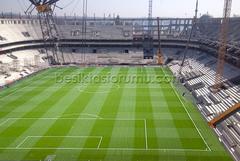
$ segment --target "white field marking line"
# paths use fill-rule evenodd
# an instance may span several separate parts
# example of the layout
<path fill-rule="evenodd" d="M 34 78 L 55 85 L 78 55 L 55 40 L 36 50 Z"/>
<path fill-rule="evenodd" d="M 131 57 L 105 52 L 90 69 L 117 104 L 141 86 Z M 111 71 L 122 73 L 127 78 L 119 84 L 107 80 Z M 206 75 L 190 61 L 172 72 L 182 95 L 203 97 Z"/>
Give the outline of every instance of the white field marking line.
<path fill-rule="evenodd" d="M 28 136 L 26 137 L 25 138 L 25 139 L 17 145 L 15 149 L 24 149 L 26 148 L 21 148 L 22 145 L 30 138 L 99 138 L 100 140 L 98 144 L 98 150 L 100 145 L 100 144 L 102 140 L 102 137 L 104 136 Z M 75 148 L 66 148 L 69 149 L 77 149 Z M 36 148 L 32 148 L 30 149 L 34 149 Z M 52 149 L 56 149 L 58 148 L 54 148 Z"/>
<path fill-rule="evenodd" d="M 2 126 L 7 123 L 10 119 L 9 117 L 8 119 L 0 123 L 0 126 Z"/>
<path fill-rule="evenodd" d="M 145 118 L 144 120 L 144 125 L 145 129 L 144 127 L 145 131 L 145 145 L 147 150 L 148 148 L 148 139 L 147 136 L 148 138 L 147 129 L 147 123 L 145 122 L 147 122 Z"/>
<path fill-rule="evenodd" d="M 150 87 L 138 87 L 140 89 L 148 89 L 146 88 L 151 89 L 161 89 L 159 88 L 164 89 L 172 89 L 169 87 L 154 87 L 148 86 Z M 123 86 L 125 87 L 120 87 L 120 85 L 116 85 L 112 86 L 117 88 L 114 89 L 135 89 L 136 87 L 131 87 Z M 34 89 L 32 88 L 37 89 L 42 89 L 46 87 L 30 86 L 32 87 L 25 87 L 25 89 Z M 78 89 L 76 90 L 82 91 L 85 89 L 81 89 L 86 87 L 88 86 L 82 86 L 80 87 L 76 87 L 80 89 Z M 60 86 L 56 87 L 47 87 L 50 89 L 58 89 Z M 102 87 L 100 88 L 110 88 L 108 87 L 100 86 Z M 69 87 L 64 87 L 67 88 Z M 97 87 L 96 85 L 95 87 Z"/>
<path fill-rule="evenodd" d="M 172 151 L 178 151 L 187 152 L 185 151 L 194 152 L 209 152 L 209 150 L 205 149 L 206 150 L 198 149 L 147 149 L 143 148 L 145 149 L 137 148 L 98 148 L 100 149 L 96 148 L 60 148 L 62 147 L 56 148 L 24 148 L 21 147 L 17 148 L 0 148 L 0 150 L 17 150 L 15 149 L 20 150 L 95 150 L 93 151 L 100 150 L 110 150 L 127 151 L 165 151 L 163 152 Z"/>
<path fill-rule="evenodd" d="M 185 106 L 185 105 L 182 101 L 175 89 L 172 84 L 171 82 L 171 86 L 174 92 L 177 96 L 179 100 L 184 108 L 185 111 L 192 122 L 194 126 L 201 138 L 204 142 L 204 143 L 207 147 L 210 152 L 211 150 L 211 149 L 202 135 L 200 131 L 196 125 L 194 121 L 188 111 L 186 107 Z M 163 72 L 165 73 L 164 70 Z"/>
<path fill-rule="evenodd" d="M 131 88 L 125 87 L 116 87 L 116 88 L 108 90 L 103 91 L 103 89 L 99 91 L 88 91 L 85 89 L 76 89 L 79 90 L 81 92 L 85 93 L 89 93 L 92 94 L 90 93 L 104 94 L 111 92 L 114 92 L 115 90 L 122 89 L 136 89 L 136 87 L 129 87 Z M 148 89 L 161 89 L 159 88 L 153 88 L 149 87 Z M 170 88 L 160 88 L 163 89 L 172 89 Z M 144 88 L 139 88 L 142 89 L 146 89 Z"/>
<path fill-rule="evenodd" d="M 114 92 L 114 90 L 110 90 L 102 91 L 104 90 L 100 91 L 95 91 L 97 92 L 84 90 L 79 90 L 80 92 L 92 94 L 91 93 L 101 94 L 105 94 L 110 92 Z M 120 88 L 115 88 L 115 90 L 119 89 Z"/>
<path fill-rule="evenodd" d="M 194 121 L 188 111 L 185 105 L 182 101 L 175 89 L 172 84 L 173 83 L 170 83 L 172 88 L 174 92 L 177 96 L 179 100 L 184 108 L 184 109 L 186 112 L 188 116 L 192 122 L 194 126 L 201 138 L 204 142 L 204 143 L 207 147 L 209 151 L 213 151 L 211 149 L 202 135 L 200 131 L 196 125 Z M 165 71 L 161 68 L 164 74 L 165 74 Z"/>
<path fill-rule="evenodd" d="M 78 90 L 81 92 L 91 94 L 95 94 L 93 93 L 98 94 L 105 94 L 111 92 L 111 91 L 114 92 L 113 90 L 105 91 L 91 92 L 90 91 Z"/>
<path fill-rule="evenodd" d="M 65 120 L 70 120 L 74 119 L 79 120 L 97 120 L 97 119 L 101 120 L 105 120 L 120 121 L 142 121 L 145 119 L 126 119 L 122 118 L 124 119 L 109 118 L 101 118 L 103 119 L 97 118 L 63 118 L 59 117 L 45 118 L 36 118 L 32 117 L 34 118 L 8 118 L 8 120 L 35 120 L 33 119 L 42 120 L 58 120 L 56 119 Z"/>
<path fill-rule="evenodd" d="M 91 85 L 91 87 L 98 87 L 105 88 L 109 88 L 109 84 L 105 83 L 101 83 L 103 84 L 99 86 L 97 85 Z M 86 83 L 78 85 L 78 88 L 85 87 L 89 87 L 87 86 L 93 82 L 88 82 L 90 83 Z M 120 85 L 115 83 L 111 83 L 112 86 L 115 87 L 120 87 Z M 80 83 L 82 83 L 81 81 Z M 78 84 L 77 82 L 76 84 Z M 107 85 L 104 85 L 105 84 Z"/>
<path fill-rule="evenodd" d="M 27 137 L 34 138 L 100 138 L 103 136 L 55 136 L 51 135 L 53 136 L 29 136 Z"/>
<path fill-rule="evenodd" d="M 88 116 L 96 118 L 103 119 L 103 118 L 99 116 L 94 114 L 84 113 L 80 114 L 76 113 L 71 113 L 73 114 L 65 114 L 62 116 Z M 59 117 L 61 117 L 60 115 Z"/>
<path fill-rule="evenodd" d="M 26 137 L 25 138 L 25 139 L 16 146 L 16 150 L 17 149 L 22 145 L 26 142 L 25 141 L 30 137 L 28 136 Z"/>
<path fill-rule="evenodd" d="M 101 137 L 98 145 L 97 149 L 99 149 L 101 145 L 103 137 Z"/>
<path fill-rule="evenodd" d="M 103 118 L 101 119 L 101 117 L 100 120 L 106 120 L 128 121 L 144 121 L 144 127 L 145 139 L 146 149 L 148 149 L 147 129 L 146 120 L 147 119 L 119 119 Z M 94 120 L 99 119 L 99 118 L 9 118 L 8 120 L 14 119 L 16 120 L 20 119 L 21 121 L 21 119 L 26 120 L 36 119 L 43 120 L 54 120 L 61 119 L 66 120 L 64 119 L 70 120 L 74 119 L 81 120 Z M 24 139 L 23 143 L 21 141 L 20 145 L 17 146 L 17 148 L 22 145 L 29 137 L 69 137 L 67 136 L 28 136 L 28 137 Z M 98 145 L 98 149 L 99 149 L 103 138 L 101 137 Z M 92 136 L 96 138 L 98 136 Z M 68 136 L 70 137 L 74 137 L 74 136 Z M 75 136 L 75 138 L 76 137 L 78 136 Z"/>
<path fill-rule="evenodd" d="M 143 150 L 150 151 L 192 151 L 201 152 L 211 151 L 211 148 L 210 150 L 206 149 L 205 150 L 201 149 L 149 149 L 143 148 L 145 149 L 131 148 L 99 148 L 99 150 L 121 150 L 141 151 L 145 151 Z M 20 119 L 27 120 L 37 119 L 42 120 L 54 120 L 58 119 L 69 120 L 73 119 L 84 120 L 95 120 L 99 118 L 10 118 L 7 120 L 12 120 L 10 119 L 16 120 Z M 28 150 L 34 149 L 39 150 L 49 149 L 64 150 L 97 150 L 96 148 L 19 148 L 17 149 Z M 126 121 L 144 121 L 144 119 L 120 119 L 104 118 L 100 120 L 109 120 Z M 0 147 L 1 150 L 14 150 L 17 148 L 4 148 Z"/>
<path fill-rule="evenodd" d="M 171 83 L 172 89 L 173 87 L 174 92 L 177 96 L 179 100 L 184 108 L 188 116 L 192 122 L 194 126 L 201 138 L 203 140 L 209 151 L 211 151 L 211 149 L 202 135 L 200 131 L 196 125 L 194 121 L 188 111 L 186 107 L 185 106 L 185 105 L 180 98 L 178 94 L 175 90 L 173 86 L 172 85 Z"/>

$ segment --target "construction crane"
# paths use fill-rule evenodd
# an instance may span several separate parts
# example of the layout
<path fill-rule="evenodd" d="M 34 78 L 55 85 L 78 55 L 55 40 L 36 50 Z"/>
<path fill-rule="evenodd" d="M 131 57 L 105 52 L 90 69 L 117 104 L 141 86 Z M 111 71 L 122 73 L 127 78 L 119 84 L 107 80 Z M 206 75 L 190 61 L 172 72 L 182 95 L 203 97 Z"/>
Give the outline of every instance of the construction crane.
<path fill-rule="evenodd" d="M 163 65 L 164 64 L 164 60 L 161 48 L 161 44 L 160 33 L 161 35 L 160 26 L 160 20 L 158 16 L 157 20 L 158 30 L 158 44 L 157 57 L 157 61 L 158 65 Z"/>
<path fill-rule="evenodd" d="M 213 92 L 218 92 L 221 88 L 223 83 L 222 78 L 224 70 L 225 59 L 225 55 L 227 51 L 227 44 L 228 30 L 229 20 L 231 12 L 232 0 L 224 0 L 224 4 L 223 17 L 221 27 L 220 40 L 220 46 L 218 52 L 218 57 L 217 66 L 216 70 L 215 83 L 213 87 Z"/>
<path fill-rule="evenodd" d="M 209 122 L 208 123 L 210 127 L 215 128 L 216 128 L 216 126 L 222 122 L 236 113 L 240 111 L 240 103 L 238 103 L 236 104 L 228 109 L 228 110 L 225 111 L 221 114 L 213 119 Z"/>
<path fill-rule="evenodd" d="M 196 2 L 195 14 L 192 22 L 192 25 L 188 39 L 184 52 L 183 58 L 181 64 L 180 63 L 179 73 L 180 77 L 182 74 L 182 69 L 185 63 L 186 57 L 189 49 L 190 43 L 192 36 L 193 33 L 196 28 L 197 21 L 198 7 L 198 0 Z"/>
<path fill-rule="evenodd" d="M 154 49 L 153 42 L 153 33 L 152 28 L 153 24 L 152 17 L 152 2 L 154 1 L 150 0 L 149 0 L 148 17 L 148 24 L 147 31 L 148 32 L 144 33 L 143 42 L 143 47 L 144 59 L 153 59 L 154 55 L 154 52 L 153 47 Z"/>
<path fill-rule="evenodd" d="M 82 46 L 82 65 L 83 63 L 83 66 L 86 61 L 86 45 L 87 47 L 86 41 L 87 37 L 86 39 L 87 33 L 87 20 L 88 0 L 83 0 L 83 6 L 82 21 L 82 42 L 81 40 Z"/>
<path fill-rule="evenodd" d="M 57 26 L 54 20 L 53 14 L 56 7 L 61 8 L 56 5 L 56 3 L 60 0 L 28 0 L 32 3 L 31 4 L 25 13 L 27 14 L 31 14 L 35 8 L 37 10 L 38 16 L 39 21 L 43 38 L 44 42 L 44 45 L 46 52 L 49 64 L 54 65 L 62 63 L 65 63 L 64 57 L 62 52 L 60 52 L 60 47 L 59 49 L 60 43 L 60 36 L 58 32 Z M 50 56 L 48 47 L 49 49 L 50 47 L 52 54 L 52 56 Z"/>

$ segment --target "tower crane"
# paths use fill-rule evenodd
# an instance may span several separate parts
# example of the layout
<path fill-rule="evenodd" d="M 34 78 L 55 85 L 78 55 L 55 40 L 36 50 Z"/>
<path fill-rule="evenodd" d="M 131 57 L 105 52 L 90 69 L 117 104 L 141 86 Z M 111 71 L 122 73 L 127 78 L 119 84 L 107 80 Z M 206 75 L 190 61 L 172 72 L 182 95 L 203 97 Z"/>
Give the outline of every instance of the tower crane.
<path fill-rule="evenodd" d="M 220 36 L 220 41 L 219 39 L 220 44 L 218 52 L 218 57 L 217 66 L 216 70 L 215 83 L 213 87 L 213 91 L 216 92 L 217 92 L 221 89 L 223 82 L 222 83 L 222 78 L 224 70 L 225 59 L 225 55 L 227 51 L 227 43 L 229 19 L 230 17 L 232 4 L 232 0 L 224 0 L 223 18 L 222 20 Z"/>
<path fill-rule="evenodd" d="M 152 11 L 152 6 L 153 0 L 149 0 L 148 15 L 148 24 L 147 31 L 143 36 L 144 41 L 143 39 L 143 45 L 144 59 L 153 59 L 154 55 L 154 52 L 153 47 L 154 49 L 153 40 L 153 33 L 152 28 L 153 28 Z"/>
<path fill-rule="evenodd" d="M 58 31 L 57 26 L 54 20 L 53 14 L 56 7 L 59 8 L 56 4 L 59 0 L 28 0 L 32 3 L 31 4 L 25 13 L 27 14 L 31 14 L 35 8 L 37 11 L 38 17 L 44 42 L 44 45 L 46 52 L 49 64 L 55 65 L 56 64 L 65 63 L 65 62 L 62 51 L 61 53 L 60 50 L 60 36 Z M 50 56 L 49 51 L 49 47 L 51 48 L 52 56 Z"/>
<path fill-rule="evenodd" d="M 183 74 L 182 73 L 182 69 L 184 65 L 188 50 L 189 50 L 190 42 L 192 38 L 192 35 L 194 31 L 196 28 L 197 21 L 198 7 L 198 0 L 196 2 L 196 4 L 195 15 L 192 22 L 192 28 L 191 28 L 187 43 L 185 48 L 183 57 L 182 61 L 180 65 L 179 71 L 179 75 Z"/>

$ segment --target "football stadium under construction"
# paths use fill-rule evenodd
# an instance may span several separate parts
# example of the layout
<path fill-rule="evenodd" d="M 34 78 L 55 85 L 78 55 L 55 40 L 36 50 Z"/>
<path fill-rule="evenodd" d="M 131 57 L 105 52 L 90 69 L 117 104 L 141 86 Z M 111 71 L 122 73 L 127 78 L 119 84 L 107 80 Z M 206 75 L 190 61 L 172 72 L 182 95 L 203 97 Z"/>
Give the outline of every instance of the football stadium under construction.
<path fill-rule="evenodd" d="M 0 161 L 157 161 L 240 161 L 240 17 L 231 17 L 232 0 L 223 0 L 222 8 L 223 16 L 216 19 L 207 14 L 198 17 L 198 7 L 201 0 L 196 0 L 196 5 L 192 7 L 194 16 L 190 18 L 172 18 L 152 17 L 153 0 L 148 0 L 147 13 L 146 18 L 123 18 L 119 16 L 109 17 L 88 17 L 88 0 L 82 0 L 82 16 L 57 16 L 54 11 L 62 7 L 57 5 L 60 0 L 27 0 L 31 5 L 25 11 L 25 15 L 4 13 L 0 14 Z"/>

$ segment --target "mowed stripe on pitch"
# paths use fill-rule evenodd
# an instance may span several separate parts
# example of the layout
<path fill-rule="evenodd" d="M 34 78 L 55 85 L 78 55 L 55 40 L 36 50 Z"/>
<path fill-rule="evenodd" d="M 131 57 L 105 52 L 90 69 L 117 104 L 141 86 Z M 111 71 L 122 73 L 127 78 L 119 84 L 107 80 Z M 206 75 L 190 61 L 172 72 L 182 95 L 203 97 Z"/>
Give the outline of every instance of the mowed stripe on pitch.
<path fill-rule="evenodd" d="M 54 94 L 56 95 L 61 95 L 57 97 L 54 98 L 59 98 L 55 103 L 50 106 L 52 106 L 50 110 L 42 116 L 40 117 L 46 118 L 55 116 L 55 118 L 61 117 L 62 113 L 63 115 L 66 110 L 68 110 L 69 106 L 70 105 L 77 99 L 79 92 L 76 88 L 76 83 L 65 84 L 61 89 L 63 89 Z M 45 128 L 41 130 L 39 135 L 46 136 L 56 136 L 54 135 L 61 136 L 65 136 L 64 133 L 64 129 L 67 128 L 71 127 L 71 120 L 67 120 L 55 119 L 54 120 L 50 120 L 48 124 Z M 31 150 L 25 155 L 24 159 L 29 157 L 30 156 L 40 157 L 41 158 L 45 156 L 53 150 L 46 150 L 39 155 L 38 151 Z M 39 138 L 34 141 L 31 146 L 34 148 L 35 147 L 44 147 L 44 145 L 41 145 L 42 141 L 40 140 L 43 138 Z M 88 68 L 87 68 L 82 71 L 86 74 L 94 73 L 93 72 L 98 69 Z M 44 123 L 40 118 L 38 121 L 39 125 Z M 55 144 L 57 145 L 57 144 L 61 143 L 61 140 L 58 140 L 59 143 Z M 78 70 L 76 70 L 77 74 L 80 74 Z M 63 87 L 65 86 L 69 87 L 67 88 Z M 63 138 L 62 138 L 60 139 L 65 139 Z M 62 125 L 67 125 L 65 126 Z"/>
<path fill-rule="evenodd" d="M 112 136 L 111 138 L 108 146 L 112 148 L 120 148 L 125 149 L 130 148 L 134 148 L 135 125 L 135 120 L 134 122 L 135 116 L 135 107 L 136 101 L 135 103 L 136 92 L 134 89 L 126 88 L 125 87 L 129 86 L 134 87 L 135 85 L 130 82 L 126 84 L 124 81 L 118 84 L 123 88 L 123 89 L 120 101 L 118 111 L 116 115 L 116 119 L 131 119 L 128 121 L 115 121 L 112 132 Z M 118 155 L 119 160 L 130 161 L 132 160 L 132 156 L 131 153 L 127 153 L 123 151 L 117 151 L 109 150 L 105 156 L 104 160 L 114 160 Z M 130 68 L 126 73 L 122 73 L 122 75 L 129 77 L 136 72 L 135 68 Z"/>
<path fill-rule="evenodd" d="M 114 82 L 109 85 L 111 88 L 110 93 L 108 93 L 108 95 L 98 115 L 104 118 L 116 118 L 117 112 L 119 107 L 119 103 L 121 99 L 122 93 L 122 88 L 120 88 L 117 90 L 115 90 Z M 96 120 L 91 128 L 89 135 L 92 136 L 97 134 L 95 133 L 103 133 L 104 135 L 103 142 L 102 140 L 101 147 L 104 148 L 108 148 L 109 146 L 110 140 L 112 136 L 112 129 L 113 131 L 115 121 L 114 120 L 112 121 L 101 122 Z M 86 158 L 93 160 L 103 160 L 105 157 L 107 153 L 107 151 L 103 151 L 97 155 L 92 155 L 92 153 L 88 151 L 83 149 L 79 154 L 77 160 L 88 159 Z M 118 76 L 120 76 L 121 72 L 128 70 L 127 68 L 121 68 L 117 69 L 114 69 L 117 71 L 113 73 L 113 75 Z M 91 143 L 87 140 L 85 144 L 86 145 Z M 103 129 L 106 124 L 107 126 L 106 130 Z M 99 128 L 99 127 L 103 127 L 103 128 Z M 113 89 L 113 93 L 112 91 Z"/>
<path fill-rule="evenodd" d="M 90 135 L 91 129 L 94 125 L 95 119 L 98 119 L 98 117 L 91 117 L 88 115 L 78 115 L 81 114 L 89 114 L 92 116 L 98 116 L 98 111 L 101 110 L 101 106 L 104 102 L 106 95 L 105 97 L 106 94 L 97 93 L 100 92 L 104 90 L 107 90 L 105 86 L 101 86 L 104 85 L 100 83 L 96 84 L 89 84 L 88 86 L 83 92 L 81 96 L 80 95 L 78 101 L 78 106 L 76 103 L 74 107 L 75 108 L 70 109 L 68 114 L 73 113 L 77 114 L 74 116 L 73 114 L 72 118 L 73 117 L 75 121 L 72 125 L 73 126 L 67 133 L 67 135 L 74 136 L 74 135 L 81 136 L 91 136 L 89 137 L 91 138 L 97 135 Z M 90 144 L 89 142 L 86 146 L 86 142 L 89 140 L 87 137 L 83 140 L 82 141 L 82 145 L 78 145 L 80 146 L 78 148 L 83 148 L 92 147 L 97 148 L 98 141 L 93 143 L 91 142 L 92 140 L 90 139 Z M 110 74 L 113 69 L 111 68 L 105 68 L 105 70 L 99 75 L 109 75 L 110 77 Z M 75 160 L 78 156 L 81 151 L 80 149 L 78 150 L 80 151 L 73 151 L 72 154 L 71 160 Z M 61 150 L 57 150 L 53 153 L 57 156 L 61 153 Z M 77 118 L 87 118 L 85 117 L 90 117 L 90 119 L 88 120 L 80 120 Z M 63 146 L 68 141 L 63 139 L 62 144 Z M 60 158 L 58 159 L 63 159 L 64 156 Z M 81 106 L 80 109 L 76 107 Z M 64 158 L 67 159 L 69 158 Z"/>
<path fill-rule="evenodd" d="M 16 145 L 24 139 L 30 132 L 30 134 L 33 133 L 38 130 L 43 130 L 38 127 L 32 128 L 34 129 L 31 128 L 37 120 L 38 119 L 34 119 L 30 121 L 28 120 L 23 120 L 19 119 L 19 120 L 14 120 L 14 122 L 6 129 L 5 130 L 0 136 L 4 135 L 11 136 L 13 135 L 12 139 L 8 140 L 7 140 L 4 142 L 6 147 L 16 147 Z M 61 90 L 60 86 L 59 89 L 57 87 L 55 93 L 53 90 L 48 96 L 46 99 L 42 100 L 41 100 L 42 96 L 40 94 L 38 98 L 42 101 L 40 102 L 34 106 L 29 110 L 26 111 L 22 117 L 25 118 L 30 118 L 34 117 L 41 118 L 45 112 L 46 113 L 48 110 L 52 109 L 51 108 L 57 101 L 60 97 L 61 93 L 65 93 L 62 91 Z M 75 71 L 76 73 L 76 70 L 75 69 L 68 71 L 68 75 L 69 74 Z M 21 126 L 19 127 L 18 124 L 19 121 L 21 121 L 23 122 Z M 15 128 L 14 131 L 12 131 L 15 126 L 19 128 L 17 128 Z M 67 75 L 67 73 L 64 73 L 64 75 Z M 65 85 L 62 86 L 66 86 L 66 83 Z M 24 107 L 25 106 L 21 107 L 24 108 Z M 45 127 L 47 125 L 46 123 Z M 51 87 L 50 85 L 49 88 Z"/>
<path fill-rule="evenodd" d="M 6 117 L 6 115 L 12 112 L 14 112 L 15 109 L 22 105 L 23 105 L 28 102 L 28 101 L 36 96 L 37 97 L 40 93 L 44 93 L 47 88 L 43 89 L 39 89 L 36 87 L 37 88 L 34 88 L 30 91 L 23 92 L 25 91 L 23 91 L 20 97 L 14 98 L 15 99 L 10 102 L 6 100 L 8 100 L 8 98 L 5 99 L 6 103 L 0 105 L 0 109 L 1 113 L 0 114 L 0 118 L 2 118 Z M 40 84 L 38 85 L 44 85 L 42 86 L 48 87 L 55 84 L 55 79 L 48 79 L 45 81 L 40 81 Z M 73 70 L 70 67 L 69 69 L 65 69 L 63 70 L 63 74 L 68 74 L 70 70 Z"/>
<path fill-rule="evenodd" d="M 175 89 L 171 86 L 172 88 L 164 93 L 167 93 L 168 91 L 168 95 L 171 95 L 166 97 L 168 97 L 168 104 L 171 104 L 172 107 L 176 107 L 174 108 L 170 108 L 170 112 L 173 113 L 180 113 L 185 114 L 185 117 L 188 117 L 189 120 L 188 121 L 183 119 L 174 119 L 173 122 L 174 120 L 175 129 L 177 129 L 179 137 L 181 141 L 182 147 L 182 149 L 194 149 L 205 150 L 207 147 L 204 142 L 203 138 L 202 138 L 194 125 L 193 120 L 191 120 L 190 116 L 187 115 L 187 113 L 184 108 L 185 108 L 179 99 L 175 99 L 179 97 L 175 94 Z M 170 71 L 165 72 L 165 70 L 163 69 L 161 70 L 164 70 L 164 73 L 168 73 Z M 191 139 L 191 142 L 189 142 L 189 139 Z"/>
<path fill-rule="evenodd" d="M 26 98 L 20 98 L 23 100 L 16 100 L 11 102 L 10 102 L 1 109 L 2 120 L 6 120 L 9 118 L 16 117 L 20 117 L 24 116 L 27 112 L 32 110 L 35 106 L 32 105 L 40 104 L 46 97 L 48 93 L 49 95 L 50 93 L 46 91 L 48 91 L 47 87 L 45 90 L 41 90 L 41 91 L 38 90 L 34 91 L 35 89 L 32 90 L 32 93 L 30 90 L 29 94 L 26 93 L 22 95 L 26 95 Z M 0 129 L 0 132 L 3 132 L 9 126 L 17 120 L 11 120 L 11 122 L 8 122 L 8 126 L 5 126 Z M 42 82 L 44 83 L 41 83 L 46 85 L 50 83 L 54 85 L 56 81 L 50 80 L 46 81 Z M 19 105 L 18 103 L 20 101 Z M 43 97 L 40 97 L 41 96 Z"/>
<path fill-rule="evenodd" d="M 79 100 L 81 108 L 81 111 L 77 111 L 73 109 L 68 111 L 70 112 L 65 115 L 62 116 L 64 117 L 69 116 L 67 117 L 79 118 L 72 124 L 72 128 L 69 131 L 67 135 L 70 136 L 88 136 L 93 137 L 97 135 L 96 133 L 94 136 L 90 136 L 91 131 L 95 123 L 96 120 L 97 122 L 99 118 L 103 118 L 102 117 L 98 115 L 108 95 L 108 92 L 111 87 L 112 86 L 108 84 L 106 88 L 106 84 L 102 83 L 98 86 L 94 85 L 94 88 L 91 87 L 91 90 L 89 91 L 88 92 L 89 88 L 85 88 L 87 89 L 82 92 L 89 95 L 88 99 L 82 99 L 82 95 Z M 54 154 L 56 155 L 56 159 L 58 159 L 69 160 L 68 156 L 64 156 L 60 155 L 62 152 L 62 150 L 56 150 Z M 71 156 L 71 160 L 76 160 L 80 152 L 80 150 L 78 151 L 73 151 Z M 113 68 L 109 69 L 108 69 L 107 73 L 102 74 L 110 76 L 112 72 L 113 73 L 118 72 Z M 96 140 L 99 141 L 92 144 L 88 144 L 87 147 L 90 147 L 97 148 L 97 143 L 98 145 L 100 140 Z M 87 148 L 83 146 L 85 145 L 87 140 L 86 138 L 81 141 L 83 145 L 79 145 L 78 148 L 80 148 Z M 61 146 L 63 146 L 67 144 L 69 140 L 66 139 L 62 142 Z M 84 120 L 80 119 L 82 118 L 87 118 Z M 83 101 L 86 103 L 81 103 Z M 89 116 L 89 120 L 87 119 Z M 58 158 L 58 156 L 62 156 L 60 157 Z"/>
<path fill-rule="evenodd" d="M 27 87 L 36 83 L 38 83 L 40 82 L 39 79 L 41 80 L 45 80 L 46 79 L 44 78 L 49 79 L 47 78 L 49 74 L 53 73 L 55 71 L 59 69 L 53 68 L 49 69 L 48 69 L 40 72 L 29 77 L 24 79 L 25 80 L 20 80 L 16 83 L 11 86 L 11 88 L 8 88 L 2 91 L 1 92 L 0 96 L 0 100 L 5 100 L 2 98 L 9 97 L 11 94 L 11 97 L 14 93 L 14 96 L 18 96 L 18 94 L 22 95 L 22 89 L 26 88 Z"/>
<path fill-rule="evenodd" d="M 33 83 L 31 87 L 23 90 L 25 94 L 33 90 L 41 90 L 46 87 L 47 89 L 41 92 L 32 99 L 27 98 L 26 102 L 12 111 L 3 118 L 3 121 L 10 116 L 17 117 L 37 117 L 29 120 L 19 119 L 7 121 L 0 129 L 0 144 L 3 141 L 15 140 L 5 148 L 18 146 L 22 142 L 20 149 L 12 150 L 2 149 L 0 152 L 1 159 L 10 160 L 20 159 L 29 160 L 44 160 L 47 155 L 56 155 L 56 160 L 70 160 L 75 161 L 84 159 L 87 160 L 128 160 L 140 161 L 147 160 L 171 160 L 182 161 L 187 160 L 192 161 L 197 158 L 200 160 L 232 160 L 224 152 L 217 139 L 213 139 L 213 134 L 208 136 L 211 140 L 211 146 L 214 146 L 217 151 L 207 152 L 194 152 L 186 151 L 183 149 L 192 148 L 196 149 L 200 148 L 198 141 L 200 138 L 197 133 L 184 109 L 174 93 L 174 90 L 167 84 L 162 85 L 146 84 L 117 84 L 121 87 L 117 90 L 115 84 L 105 83 L 87 84 L 78 92 L 79 84 L 53 84 L 49 81 L 49 84 L 44 84 L 45 80 L 51 80 L 55 77 L 51 75 Z M 83 70 L 75 69 L 67 75 L 71 76 L 80 73 L 103 75 L 135 75 L 150 75 L 154 74 L 163 75 L 161 68 L 120 68 L 87 68 Z M 64 148 L 74 144 L 74 140 L 70 140 L 64 137 L 79 136 L 86 136 L 103 136 L 99 150 L 79 149 L 72 150 L 48 149 L 43 149 L 49 147 Z M 123 118 L 126 119 L 146 119 L 147 131 L 148 148 L 168 147 L 173 151 L 155 150 L 138 150 L 140 146 L 146 148 L 145 132 L 143 127 L 144 121 L 118 121 Z M 98 139 L 85 138 L 78 146 L 85 148 L 97 146 Z M 44 138 L 30 138 L 24 143 L 24 138 L 30 135 L 36 136 L 47 136 Z M 61 136 L 53 142 L 46 139 L 49 136 Z M 197 147 L 192 146 L 187 138 L 193 139 Z M 15 99 L 20 93 L 12 94 L 11 99 Z M 113 150 L 114 146 L 119 146 L 120 150 Z M 48 120 L 43 118 L 57 118 L 59 117 L 63 119 L 52 119 Z M 1 135 L 1 131 L 7 131 L 6 135 Z M 178 149 L 182 147 L 181 151 L 174 151 L 174 147 Z M 78 147 L 77 143 L 83 138 L 80 138 L 73 147 Z M 105 120 L 100 118 L 111 118 L 114 120 Z M 36 150 L 31 148 L 37 147 L 44 148 Z M 80 119 L 90 117 L 88 121 Z M 55 72 L 51 73 L 52 74 L 65 69 L 59 69 Z M 165 140 L 170 142 L 173 145 L 169 145 Z M 126 138 L 122 143 L 121 138 Z M 20 150 L 25 147 L 30 149 Z M 205 124 L 202 120 L 199 124 Z M 179 142 L 175 144 L 176 138 Z M 203 129 L 209 132 L 210 130 Z M 16 139 L 11 138 L 16 136 Z M 195 112 L 193 117 L 195 118 Z"/>
<path fill-rule="evenodd" d="M 154 126 L 155 126 L 153 121 L 151 120 L 153 116 L 152 113 L 152 106 L 150 97 L 149 92 L 148 85 L 142 82 L 140 82 L 136 84 L 136 100 L 135 115 L 136 119 L 141 119 L 141 118 L 146 120 L 146 127 L 140 128 L 139 127 L 144 126 L 136 123 L 135 126 L 135 140 L 134 138 L 136 148 L 140 148 L 144 149 L 154 148 L 155 144 L 157 141 L 157 137 L 156 132 Z M 158 160 L 158 156 L 157 155 L 153 156 L 148 156 L 148 157 L 140 153 L 134 153 L 133 156 L 133 160 L 147 160 L 147 158 Z M 137 68 L 137 75 L 141 75 L 141 73 L 144 77 L 148 76 L 146 72 L 147 72 L 145 68 Z M 145 88 L 140 88 L 142 87 L 147 87 Z"/>

